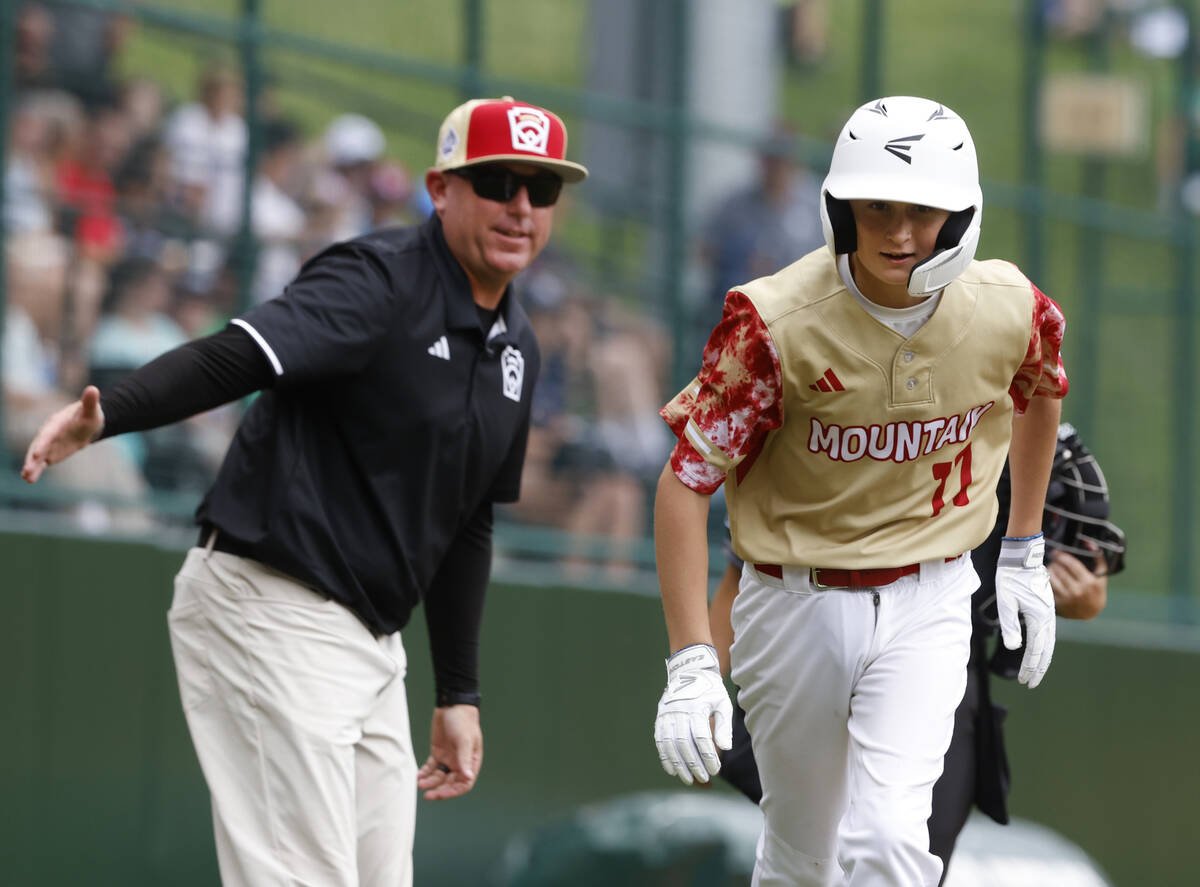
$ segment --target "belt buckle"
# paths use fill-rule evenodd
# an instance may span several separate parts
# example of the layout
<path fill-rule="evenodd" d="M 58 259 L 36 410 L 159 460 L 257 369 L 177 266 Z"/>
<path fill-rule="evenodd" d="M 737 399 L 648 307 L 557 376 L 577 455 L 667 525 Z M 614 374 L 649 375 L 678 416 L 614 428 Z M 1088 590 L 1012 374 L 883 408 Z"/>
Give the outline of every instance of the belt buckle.
<path fill-rule="evenodd" d="M 830 590 L 844 588 L 848 586 L 827 585 L 820 582 L 817 578 L 818 568 L 809 567 L 809 578 L 810 586 L 817 590 Z"/>

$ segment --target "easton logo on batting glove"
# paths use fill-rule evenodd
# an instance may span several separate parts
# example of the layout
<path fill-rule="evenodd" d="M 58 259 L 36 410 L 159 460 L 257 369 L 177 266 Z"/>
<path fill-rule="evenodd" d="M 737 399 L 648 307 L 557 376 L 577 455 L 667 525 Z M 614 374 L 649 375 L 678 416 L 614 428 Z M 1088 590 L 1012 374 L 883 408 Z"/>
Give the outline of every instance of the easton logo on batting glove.
<path fill-rule="evenodd" d="M 1050 664 L 1055 643 L 1056 629 L 1054 601 L 1047 570 L 1044 565 L 1045 540 L 1042 533 L 1033 536 L 1018 538 L 1006 537 L 1002 539 L 995 580 L 996 602 L 1004 646 L 1010 650 L 1018 649 L 1022 643 L 1021 618 L 1025 629 L 1025 651 L 1018 677 L 1019 682 L 1033 688 L 1039 684 Z"/>
<path fill-rule="evenodd" d="M 667 685 L 659 702 L 654 734 L 661 764 L 668 775 L 676 775 L 687 785 L 697 780 L 706 783 L 721 770 L 717 747 L 727 751 L 732 745 L 732 706 L 721 675 L 716 650 L 711 645 L 697 644 L 682 648 L 666 660 Z"/>

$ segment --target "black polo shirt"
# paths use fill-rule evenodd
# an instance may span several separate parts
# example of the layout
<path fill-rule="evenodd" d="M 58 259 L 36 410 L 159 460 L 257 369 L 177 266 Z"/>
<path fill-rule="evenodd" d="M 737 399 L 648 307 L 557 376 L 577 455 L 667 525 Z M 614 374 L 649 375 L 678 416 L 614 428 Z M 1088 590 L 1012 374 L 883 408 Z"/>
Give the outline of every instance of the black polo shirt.
<path fill-rule="evenodd" d="M 517 499 L 539 354 L 528 319 L 509 288 L 490 329 L 484 330 L 464 271 L 449 251 L 437 216 L 418 228 L 385 230 L 333 246 L 308 261 L 280 297 L 259 305 L 234 322 L 254 338 L 274 367 L 277 384 L 261 393 L 243 419 L 214 484 L 196 514 L 239 542 L 244 554 L 303 581 L 354 610 L 375 632 L 390 633 L 404 626 L 429 587 L 453 542 L 483 504 Z"/>

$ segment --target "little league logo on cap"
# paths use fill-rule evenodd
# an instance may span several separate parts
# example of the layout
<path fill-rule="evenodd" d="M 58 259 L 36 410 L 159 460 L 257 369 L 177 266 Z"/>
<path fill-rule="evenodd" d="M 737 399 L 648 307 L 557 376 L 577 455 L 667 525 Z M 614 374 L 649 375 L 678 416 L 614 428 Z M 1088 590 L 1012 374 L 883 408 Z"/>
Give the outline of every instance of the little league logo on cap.
<path fill-rule="evenodd" d="M 515 106 L 508 109 L 507 114 L 512 137 L 512 148 L 517 151 L 532 151 L 546 156 L 551 126 L 550 118 L 540 109 L 529 107 Z"/>
<path fill-rule="evenodd" d="M 560 175 L 565 182 L 579 182 L 587 176 L 587 168 L 566 159 L 567 135 L 565 126 L 559 117 L 543 108 L 519 102 L 507 96 L 500 99 L 473 99 L 454 109 L 443 122 L 439 134 L 435 169 L 441 171 L 487 163 L 508 161 L 533 165 L 548 169 Z"/>

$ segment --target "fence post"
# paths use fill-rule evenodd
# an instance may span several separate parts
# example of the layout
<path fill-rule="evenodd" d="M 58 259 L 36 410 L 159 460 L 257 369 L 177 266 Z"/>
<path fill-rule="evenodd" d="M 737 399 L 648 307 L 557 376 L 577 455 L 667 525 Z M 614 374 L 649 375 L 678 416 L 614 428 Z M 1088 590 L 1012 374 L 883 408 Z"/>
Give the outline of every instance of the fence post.
<path fill-rule="evenodd" d="M 1025 0 L 1025 48 L 1023 64 L 1022 98 L 1023 126 L 1022 178 L 1026 186 L 1021 211 L 1026 236 L 1022 266 L 1028 276 L 1035 284 L 1044 285 L 1046 227 L 1044 221 L 1044 177 L 1043 156 L 1040 144 L 1039 113 L 1041 88 L 1044 76 L 1045 30 L 1041 0 Z"/>
<path fill-rule="evenodd" d="M 691 354 L 690 316 L 684 303 L 684 284 L 686 241 L 686 188 L 691 133 L 689 88 L 691 31 L 690 26 L 689 0 L 674 0 L 673 16 L 675 28 L 667 89 L 671 123 L 667 136 L 667 150 L 665 208 L 665 259 L 663 270 L 672 335 L 673 392 L 692 378 L 688 368 L 694 366 L 698 355 Z"/>
<path fill-rule="evenodd" d="M 862 58 L 859 105 L 880 97 L 882 92 L 884 9 L 883 0 L 865 0 L 863 11 Z"/>
<path fill-rule="evenodd" d="M 0 212 L 0 395 L 4 392 L 3 366 L 4 354 L 3 344 L 6 318 L 7 272 L 7 239 L 6 218 L 7 196 L 5 189 L 7 157 L 8 131 L 11 125 L 12 72 L 15 59 L 14 51 L 16 39 L 15 26 L 16 4 L 0 0 L 0 128 Z M 0 396 L 0 461 L 6 465 L 8 450 L 5 434 L 5 398 Z"/>
<path fill-rule="evenodd" d="M 1169 465 L 1173 480 L 1171 518 L 1170 575 L 1172 580 L 1171 615 L 1178 623 L 1196 622 L 1197 573 L 1196 472 L 1194 457 L 1197 449 L 1197 364 L 1195 352 L 1200 343 L 1197 339 L 1196 273 L 1195 264 L 1196 225 L 1192 213 L 1182 201 L 1182 187 L 1174 200 L 1176 273 L 1174 336 L 1170 377 L 1176 387 L 1170 412 L 1174 445 Z M 1200 142 L 1194 117 L 1197 95 L 1196 74 L 1200 59 L 1200 41 L 1196 35 L 1197 19 L 1189 4 L 1176 7 L 1186 16 L 1188 25 L 1186 51 L 1180 56 L 1177 87 L 1177 109 L 1184 132 L 1184 176 L 1200 173 Z"/>
<path fill-rule="evenodd" d="M 261 0 L 242 0 L 242 18 L 239 30 L 239 38 L 245 90 L 245 119 L 247 134 L 243 187 L 241 198 L 241 222 L 237 239 L 238 302 L 237 311 L 241 313 L 250 307 L 253 299 L 252 290 L 257 268 L 257 245 L 253 228 L 252 196 L 261 144 L 259 105 L 263 79 L 261 57 L 262 31 Z"/>
<path fill-rule="evenodd" d="M 484 13 L 482 0 L 463 0 L 463 34 L 464 100 L 480 97 L 482 86 L 482 72 L 484 61 L 483 37 L 484 29 L 483 17 Z"/>
<path fill-rule="evenodd" d="M 1103 305 L 1105 250 L 1105 233 L 1096 227 L 1084 224 L 1080 230 L 1078 243 L 1079 281 L 1080 292 L 1076 304 L 1079 308 L 1070 321 L 1076 331 L 1071 360 L 1082 384 L 1074 391 L 1074 407 L 1071 414 L 1083 440 L 1095 440 L 1095 423 L 1099 378 L 1099 326 Z M 1112 12 L 1105 9 L 1102 20 L 1088 37 L 1087 54 L 1087 68 L 1089 72 L 1101 72 L 1109 69 L 1108 43 Z M 1107 162 L 1099 156 L 1085 156 L 1082 162 L 1081 192 L 1084 197 L 1099 201 L 1103 199 L 1107 175 Z"/>

